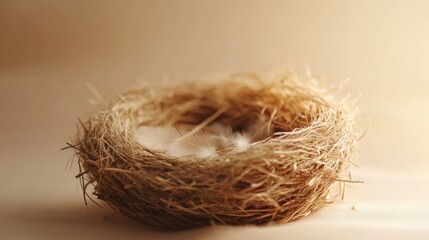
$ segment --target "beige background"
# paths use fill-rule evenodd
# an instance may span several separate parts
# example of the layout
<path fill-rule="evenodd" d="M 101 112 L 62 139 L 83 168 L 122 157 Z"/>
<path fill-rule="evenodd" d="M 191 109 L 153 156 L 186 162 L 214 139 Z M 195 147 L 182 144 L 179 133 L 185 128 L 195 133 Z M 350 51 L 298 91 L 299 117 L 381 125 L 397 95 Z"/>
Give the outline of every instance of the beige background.
<path fill-rule="evenodd" d="M 429 1 L 157 1 L 50 1 L 0 0 L 0 239 L 209 239 L 283 239 L 287 238 L 336 239 L 429 239 L 429 108 Z M 164 233 L 145 230 L 142 226 L 117 215 L 102 219 L 113 212 L 107 208 L 101 209 L 91 203 L 86 210 L 78 182 L 74 177 L 78 170 L 75 166 L 65 167 L 72 151 L 59 151 L 74 133 L 77 117 L 86 118 L 94 109 L 87 100 L 94 97 L 85 85 L 88 81 L 106 98 L 145 81 L 174 80 L 244 70 L 261 71 L 280 66 L 292 66 L 299 75 L 304 75 L 307 67 L 321 76 L 324 86 L 337 85 L 350 78 L 343 91 L 359 97 L 358 103 L 362 110 L 360 126 L 369 130 L 360 145 L 359 168 L 354 169 L 353 177 L 366 183 L 347 186 L 346 198 L 343 203 L 329 206 L 297 222 L 269 227 L 217 227 L 177 233 Z"/>

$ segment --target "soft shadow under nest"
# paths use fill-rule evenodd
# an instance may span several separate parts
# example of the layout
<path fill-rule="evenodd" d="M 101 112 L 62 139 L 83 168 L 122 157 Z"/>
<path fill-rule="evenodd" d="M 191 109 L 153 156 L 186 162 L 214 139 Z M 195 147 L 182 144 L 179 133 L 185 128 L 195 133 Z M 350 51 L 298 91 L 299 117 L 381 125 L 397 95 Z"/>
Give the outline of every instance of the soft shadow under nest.
<path fill-rule="evenodd" d="M 353 109 L 343 102 L 336 102 L 326 93 L 319 90 L 307 82 L 298 82 L 290 72 L 276 77 L 264 78 L 254 74 L 238 74 L 216 81 L 183 82 L 172 87 L 145 87 L 122 94 L 112 103 L 92 116 L 82 125 L 72 145 L 76 150 L 81 170 L 80 176 L 85 191 L 89 184 L 94 185 L 94 195 L 125 215 L 152 227 L 164 229 L 183 229 L 214 224 L 263 224 L 275 222 L 289 222 L 303 217 L 322 206 L 338 194 L 334 183 L 350 181 L 348 169 L 354 155 L 357 140 L 353 130 Z M 235 131 L 240 131 L 261 118 L 264 122 L 263 126 L 271 135 L 250 144 L 247 150 L 239 153 L 225 149 L 214 159 L 202 159 L 194 156 L 176 157 L 164 152 L 145 148 L 134 139 L 134 132 L 140 126 L 167 126 L 179 124 L 194 124 L 201 128 L 216 122 L 231 126 Z"/>

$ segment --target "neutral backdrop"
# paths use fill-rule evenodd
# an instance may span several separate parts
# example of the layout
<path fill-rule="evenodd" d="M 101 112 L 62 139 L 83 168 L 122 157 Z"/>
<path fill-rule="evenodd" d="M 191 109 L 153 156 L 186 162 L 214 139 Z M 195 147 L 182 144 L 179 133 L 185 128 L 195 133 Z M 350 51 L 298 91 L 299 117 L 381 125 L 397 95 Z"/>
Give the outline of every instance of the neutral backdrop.
<path fill-rule="evenodd" d="M 260 239 L 429 239 L 429 14 L 429 1 L 335 1 L 236 1 L 136 1 L 0 0 L 0 239 Z M 308 70 L 320 77 L 323 86 L 336 86 L 346 83 L 343 92 L 357 98 L 362 112 L 358 120 L 360 128 L 368 131 L 360 143 L 359 168 L 353 168 L 353 177 L 366 183 L 347 185 L 345 202 L 328 206 L 304 219 L 288 224 L 265 227 L 214 227 L 176 233 L 167 233 L 152 231 L 117 214 L 108 208 L 100 208 L 93 204 L 84 205 L 79 183 L 74 177 L 78 171 L 76 164 L 71 166 L 72 151 L 59 151 L 74 134 L 78 118 L 86 119 L 95 108 L 88 102 L 94 96 L 88 87 L 88 82 L 106 99 L 112 98 L 118 93 L 143 82 L 172 81 L 239 71 L 262 71 L 285 66 L 293 67 L 298 75 L 304 76 Z"/>

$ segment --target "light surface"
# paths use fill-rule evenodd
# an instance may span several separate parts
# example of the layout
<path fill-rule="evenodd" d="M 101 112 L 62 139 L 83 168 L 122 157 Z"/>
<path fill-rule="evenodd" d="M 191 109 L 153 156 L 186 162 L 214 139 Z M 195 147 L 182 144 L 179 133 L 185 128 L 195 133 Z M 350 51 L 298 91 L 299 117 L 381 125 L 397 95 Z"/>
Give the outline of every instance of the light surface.
<path fill-rule="evenodd" d="M 429 79 L 429 2 L 423 1 L 148 1 L 4 1 L 0 2 L 0 205 L 0 239 L 307 239 L 429 239 Z M 74 133 L 78 117 L 85 120 L 95 108 L 88 103 L 94 96 L 85 84 L 90 82 L 105 99 L 143 82 L 152 83 L 166 79 L 175 80 L 243 70 L 264 70 L 281 66 L 292 66 L 301 77 L 308 67 L 322 78 L 322 86 L 339 85 L 350 79 L 343 92 L 357 98 L 362 111 L 359 125 L 368 131 L 360 144 L 359 168 L 353 168 L 353 177 L 366 183 L 347 185 L 345 202 L 328 206 L 304 219 L 288 224 L 265 227 L 216 227 L 176 233 L 165 233 L 146 230 L 140 225 L 118 215 L 109 216 L 114 211 L 91 204 L 86 209 L 79 184 L 74 177 L 78 171 L 75 163 L 71 168 L 67 163 L 73 152 L 60 150 Z"/>

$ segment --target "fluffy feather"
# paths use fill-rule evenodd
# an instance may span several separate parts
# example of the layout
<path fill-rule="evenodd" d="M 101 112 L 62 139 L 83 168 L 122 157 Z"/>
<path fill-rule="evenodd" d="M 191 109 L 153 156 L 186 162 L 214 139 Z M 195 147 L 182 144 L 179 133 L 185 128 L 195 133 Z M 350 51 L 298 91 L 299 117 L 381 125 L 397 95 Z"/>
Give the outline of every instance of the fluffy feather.
<path fill-rule="evenodd" d="M 241 132 L 233 132 L 232 128 L 219 123 L 215 123 L 193 134 L 189 134 L 195 126 L 182 125 L 176 126 L 165 126 L 159 127 L 147 126 L 143 126 L 137 129 L 135 133 L 135 137 L 138 143 L 148 148 L 162 151 L 174 156 L 179 157 L 191 155 L 194 155 L 200 158 L 213 158 L 217 156 L 219 151 L 226 148 L 231 149 L 236 152 L 242 152 L 247 150 L 250 146 L 252 142 L 261 138 L 261 132 L 264 132 L 261 124 L 254 125 L 249 128 L 249 131 Z"/>

